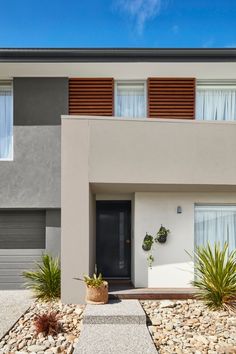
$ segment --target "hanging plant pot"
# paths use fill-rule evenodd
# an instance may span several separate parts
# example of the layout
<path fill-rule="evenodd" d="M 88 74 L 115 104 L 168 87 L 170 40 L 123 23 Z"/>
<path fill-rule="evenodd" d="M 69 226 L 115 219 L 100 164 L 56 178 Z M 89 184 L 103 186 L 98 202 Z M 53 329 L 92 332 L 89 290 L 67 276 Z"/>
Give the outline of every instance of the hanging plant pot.
<path fill-rule="evenodd" d="M 142 248 L 145 251 L 150 251 L 154 242 L 153 236 L 149 235 L 146 232 L 146 234 L 143 241 Z"/>
<path fill-rule="evenodd" d="M 166 242 L 168 234 L 170 233 L 170 230 L 166 229 L 165 227 L 161 225 L 161 226 L 158 232 L 157 233 L 155 240 L 155 242 L 164 243 Z"/>
<path fill-rule="evenodd" d="M 165 243 L 167 239 L 167 235 L 160 235 L 157 239 L 159 243 Z"/>

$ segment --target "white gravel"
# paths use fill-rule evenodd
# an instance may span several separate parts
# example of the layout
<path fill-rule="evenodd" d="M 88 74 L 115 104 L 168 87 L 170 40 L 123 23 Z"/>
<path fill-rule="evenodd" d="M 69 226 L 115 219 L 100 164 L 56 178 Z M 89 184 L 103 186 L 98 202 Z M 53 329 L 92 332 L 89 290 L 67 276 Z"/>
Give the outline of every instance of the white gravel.
<path fill-rule="evenodd" d="M 28 290 L 0 290 L 0 340 L 6 333 L 14 324 L 29 307 L 33 301 L 30 293 Z"/>

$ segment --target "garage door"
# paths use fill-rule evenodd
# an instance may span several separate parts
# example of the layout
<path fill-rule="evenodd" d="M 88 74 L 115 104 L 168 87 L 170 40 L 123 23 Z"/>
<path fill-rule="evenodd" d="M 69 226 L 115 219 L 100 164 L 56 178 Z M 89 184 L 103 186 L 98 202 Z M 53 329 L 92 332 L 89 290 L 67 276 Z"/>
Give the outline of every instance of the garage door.
<path fill-rule="evenodd" d="M 35 267 L 35 261 L 40 261 L 42 252 L 45 250 L 45 234 L 46 222 L 45 211 L 41 210 L 0 210 L 0 289 L 18 289 L 23 287 L 25 280 L 22 276 L 22 271 L 32 269 Z"/>

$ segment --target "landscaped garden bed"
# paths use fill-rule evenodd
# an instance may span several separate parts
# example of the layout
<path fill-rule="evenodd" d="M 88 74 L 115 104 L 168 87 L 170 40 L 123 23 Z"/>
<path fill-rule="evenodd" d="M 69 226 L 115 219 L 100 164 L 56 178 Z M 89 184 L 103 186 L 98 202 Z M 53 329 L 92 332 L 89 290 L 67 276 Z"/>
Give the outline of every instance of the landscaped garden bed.
<path fill-rule="evenodd" d="M 63 305 L 60 301 L 55 301 L 51 303 L 45 303 L 36 301 L 29 309 L 19 320 L 5 337 L 0 342 L 0 354 L 6 353 L 9 354 L 25 354 L 27 353 L 50 354 L 59 353 L 70 354 L 74 351 L 74 346 L 77 342 L 81 329 L 81 324 L 84 306 L 80 305 Z M 42 332 L 37 333 L 37 328 L 35 320 L 41 315 L 48 314 L 53 313 L 56 317 L 57 329 L 56 333 L 52 327 L 48 335 Z M 44 326 L 46 320 L 41 317 L 41 321 L 38 325 Z"/>
<path fill-rule="evenodd" d="M 201 301 L 195 300 L 172 301 L 166 300 L 160 301 L 140 301 L 148 317 L 148 326 L 155 344 L 160 354 L 168 353 L 175 354 L 236 354 L 236 314 L 225 310 L 221 310 L 213 311 L 208 309 Z"/>

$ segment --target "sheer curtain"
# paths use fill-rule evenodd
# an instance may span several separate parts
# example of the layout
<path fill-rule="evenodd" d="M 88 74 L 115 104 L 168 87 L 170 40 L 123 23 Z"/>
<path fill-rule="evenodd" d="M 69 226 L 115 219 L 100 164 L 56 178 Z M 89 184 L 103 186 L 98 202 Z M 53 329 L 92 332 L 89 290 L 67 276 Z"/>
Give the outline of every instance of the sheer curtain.
<path fill-rule="evenodd" d="M 236 248 L 236 206 L 196 206 L 195 209 L 195 240 L 196 246 L 205 245 L 209 242 L 213 246 L 215 242 L 219 242 L 221 246 L 227 241 L 229 248 L 230 252 Z"/>
<path fill-rule="evenodd" d="M 144 83 L 137 84 L 121 83 L 117 83 L 116 98 L 116 116 L 120 117 L 131 118 L 144 118 L 146 115 L 145 104 Z"/>
<path fill-rule="evenodd" d="M 197 88 L 196 105 L 196 118 L 200 120 L 236 120 L 236 89 L 231 88 L 229 89 L 213 89 Z"/>
<path fill-rule="evenodd" d="M 1 86 L 0 84 L 0 159 L 11 159 L 12 157 L 12 152 L 13 130 L 13 117 L 12 96 L 12 92 L 11 87 L 5 86 Z"/>

